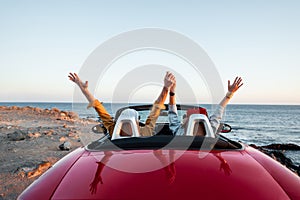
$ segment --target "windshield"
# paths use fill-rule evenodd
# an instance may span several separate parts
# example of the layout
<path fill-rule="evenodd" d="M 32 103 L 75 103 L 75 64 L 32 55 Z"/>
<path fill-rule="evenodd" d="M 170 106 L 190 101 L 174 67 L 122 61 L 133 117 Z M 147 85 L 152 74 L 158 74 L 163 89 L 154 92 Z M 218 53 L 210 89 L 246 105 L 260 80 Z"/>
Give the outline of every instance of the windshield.
<path fill-rule="evenodd" d="M 169 123 L 168 112 L 167 110 L 162 110 L 159 117 L 158 116 L 157 123 Z M 146 120 L 150 113 L 150 110 L 141 110 L 143 111 L 138 111 L 139 115 L 139 118 L 140 122 L 141 122 L 145 124 Z M 184 110 L 178 110 L 178 118 L 181 122 L 183 118 L 183 117 L 186 113 L 188 111 Z"/>

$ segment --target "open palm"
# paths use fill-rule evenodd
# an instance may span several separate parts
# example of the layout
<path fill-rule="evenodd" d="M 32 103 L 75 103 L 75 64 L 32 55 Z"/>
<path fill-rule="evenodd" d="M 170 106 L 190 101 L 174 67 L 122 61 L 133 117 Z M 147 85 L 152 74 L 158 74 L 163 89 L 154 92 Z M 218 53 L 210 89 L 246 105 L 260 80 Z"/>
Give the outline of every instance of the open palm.
<path fill-rule="evenodd" d="M 242 82 L 242 78 L 240 77 L 236 77 L 233 83 L 234 84 L 230 84 L 230 80 L 228 80 L 228 91 L 233 93 L 237 91 L 243 84 Z"/>

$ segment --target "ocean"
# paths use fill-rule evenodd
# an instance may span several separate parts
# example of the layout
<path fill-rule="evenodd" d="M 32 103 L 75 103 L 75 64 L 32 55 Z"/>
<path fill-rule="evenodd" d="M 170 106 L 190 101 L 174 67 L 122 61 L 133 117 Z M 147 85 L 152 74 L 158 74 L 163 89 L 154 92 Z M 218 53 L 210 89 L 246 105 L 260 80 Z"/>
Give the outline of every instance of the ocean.
<path fill-rule="evenodd" d="M 290 143 L 300 146 L 300 105 L 243 105 L 229 104 L 227 107 L 223 118 L 225 123 L 230 124 L 233 130 L 229 133 L 224 133 L 223 135 L 228 138 L 248 144 L 254 144 L 259 146 L 277 143 L 283 144 Z M 66 111 L 74 111 L 78 113 L 81 118 L 92 118 L 97 119 L 97 113 L 92 109 L 87 109 L 87 103 L 74 104 L 70 103 L 10 103 L 0 102 L 0 106 L 13 106 L 26 107 L 24 106 L 39 107 L 45 109 L 57 108 Z M 103 103 L 109 113 L 113 115 L 117 109 L 129 104 L 117 104 Z M 286 151 L 285 154 L 294 161 L 295 164 L 300 165 L 300 155 L 298 151 Z M 213 106 L 206 104 L 200 106 L 207 108 L 209 114 L 213 112 Z"/>

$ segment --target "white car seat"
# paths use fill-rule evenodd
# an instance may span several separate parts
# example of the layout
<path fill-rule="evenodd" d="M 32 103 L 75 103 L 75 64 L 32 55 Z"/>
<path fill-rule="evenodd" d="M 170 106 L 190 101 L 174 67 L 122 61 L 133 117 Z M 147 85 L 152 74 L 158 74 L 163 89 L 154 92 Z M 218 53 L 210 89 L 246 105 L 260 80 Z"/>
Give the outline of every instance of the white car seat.
<path fill-rule="evenodd" d="M 215 138 L 215 134 L 214 134 L 210 123 L 208 119 L 205 115 L 201 114 L 192 114 L 189 118 L 188 126 L 187 128 L 186 135 L 189 136 L 193 136 L 194 130 L 196 123 L 200 123 L 199 122 L 204 124 L 206 135 L 205 133 L 205 137 L 210 137 Z"/>
<path fill-rule="evenodd" d="M 138 114 L 136 110 L 132 109 L 127 109 L 123 111 L 122 112 L 119 117 L 114 128 L 114 129 L 111 140 L 124 138 L 133 137 L 139 137 L 140 135 L 138 129 L 137 120 L 138 122 Z"/>

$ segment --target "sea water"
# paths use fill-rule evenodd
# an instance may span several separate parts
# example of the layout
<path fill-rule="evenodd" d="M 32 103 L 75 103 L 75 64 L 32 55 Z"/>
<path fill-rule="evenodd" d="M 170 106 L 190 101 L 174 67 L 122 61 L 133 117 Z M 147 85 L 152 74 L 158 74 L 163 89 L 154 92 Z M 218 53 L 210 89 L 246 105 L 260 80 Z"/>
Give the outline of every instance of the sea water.
<path fill-rule="evenodd" d="M 277 143 L 283 144 L 290 143 L 300 146 L 300 105 L 241 105 L 229 104 L 225 111 L 223 119 L 225 123 L 230 124 L 233 130 L 229 133 L 223 134 L 225 137 L 248 144 L 255 144 L 259 146 Z M 77 112 L 81 118 L 90 118 L 97 119 L 98 116 L 94 109 L 87 109 L 87 103 L 79 103 L 75 104 L 69 103 L 24 103 L 26 102 L 18 103 L 2 103 L 0 105 L 26 107 L 24 106 L 39 107 L 45 109 L 57 108 L 61 110 Z M 128 104 L 104 103 L 104 105 L 109 113 L 113 116 L 118 109 L 124 106 L 128 106 Z M 293 161 L 299 165 L 300 161 L 300 156 L 299 151 L 287 151 L 286 153 Z M 213 106 L 206 104 L 200 106 L 207 108 L 209 115 L 213 113 L 215 107 Z"/>

